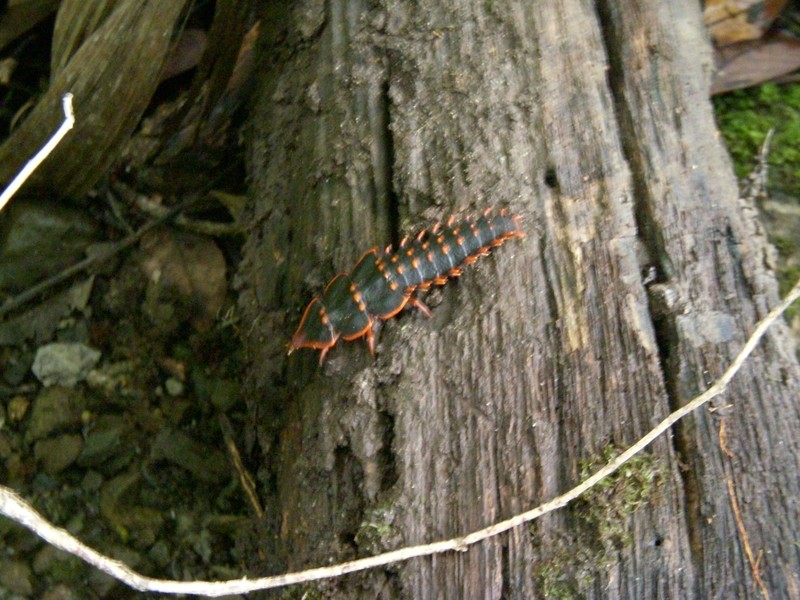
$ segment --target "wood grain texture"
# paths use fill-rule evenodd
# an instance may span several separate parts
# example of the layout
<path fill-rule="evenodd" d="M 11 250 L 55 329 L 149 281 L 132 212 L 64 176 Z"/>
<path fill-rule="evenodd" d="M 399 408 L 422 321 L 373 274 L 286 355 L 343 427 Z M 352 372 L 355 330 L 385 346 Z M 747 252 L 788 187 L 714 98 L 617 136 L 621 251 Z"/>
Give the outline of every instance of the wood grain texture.
<path fill-rule="evenodd" d="M 272 499 L 281 524 L 263 546 L 281 559 L 271 568 L 308 566 L 463 534 L 536 505 L 574 486 L 588 465 L 616 446 L 627 446 L 720 373 L 755 322 L 776 300 L 774 281 L 762 262 L 766 245 L 738 203 L 734 178 L 715 135 L 707 97 L 708 59 L 698 7 L 689 2 L 635 10 L 620 2 L 421 2 L 335 0 L 274 6 L 264 44 L 265 65 L 252 141 L 254 224 L 238 279 L 254 370 L 251 409 L 273 478 Z M 652 445 L 646 465 L 657 482 L 633 505 L 610 492 L 609 514 L 597 514 L 600 500 L 577 504 L 463 553 L 432 557 L 323 584 L 319 588 L 333 597 L 524 598 L 561 594 L 589 598 L 758 597 L 730 511 L 725 478 L 732 477 L 749 513 L 745 525 L 769 553 L 764 573 L 776 595 L 796 585 L 797 508 L 785 494 L 797 469 L 797 368 L 783 332 L 778 332 L 725 400 L 736 405 L 726 418 L 734 462 L 727 462 L 718 442 L 718 415 L 699 414 L 694 424 Z M 430 320 L 409 313 L 383 327 L 375 364 L 354 344 L 336 348 L 320 372 L 311 353 L 284 358 L 282 351 L 309 290 L 318 291 L 330 275 L 351 265 L 364 250 L 452 211 L 503 204 L 524 216 L 527 238 L 482 262 L 466 277 L 428 299 L 436 307 Z M 772 517 L 781 510 L 781 530 L 771 529 Z"/>
<path fill-rule="evenodd" d="M 721 375 L 756 324 L 775 303 L 777 285 L 765 266 L 772 262 L 752 208 L 739 201 L 734 179 L 725 175 L 731 168 L 719 141 L 709 103 L 702 100 L 709 84 L 711 60 L 705 49 L 702 62 L 685 48 L 704 48 L 704 34 L 677 8 L 667 4 L 640 5 L 629 11 L 608 2 L 606 24 L 611 46 L 620 49 L 614 71 L 619 103 L 628 112 L 621 126 L 638 178 L 643 228 L 650 233 L 647 242 L 664 282 L 655 296 L 670 296 L 670 306 L 656 319 L 664 340 L 665 377 L 673 405 L 681 406 Z M 797 507 L 786 501 L 798 489 L 796 474 L 800 453 L 797 367 L 784 329 L 775 329 L 770 339 L 742 370 L 725 396 L 677 429 L 676 445 L 687 468 L 684 473 L 690 500 L 687 516 L 701 592 L 706 597 L 761 597 L 748 574 L 750 570 L 725 482 L 732 479 L 738 501 L 747 505 L 743 519 L 754 552 L 763 556 L 760 568 L 767 587 L 779 597 L 800 594 L 797 556 L 786 552 L 788 540 L 797 538 Z M 673 23 L 671 28 L 654 27 L 659 23 Z"/>

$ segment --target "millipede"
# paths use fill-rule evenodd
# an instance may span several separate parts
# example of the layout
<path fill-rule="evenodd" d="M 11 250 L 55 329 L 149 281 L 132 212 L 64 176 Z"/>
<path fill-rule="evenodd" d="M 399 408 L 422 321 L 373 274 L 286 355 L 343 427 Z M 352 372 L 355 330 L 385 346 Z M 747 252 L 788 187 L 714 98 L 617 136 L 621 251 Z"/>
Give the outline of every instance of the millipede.
<path fill-rule="evenodd" d="M 520 215 L 510 215 L 506 209 L 496 210 L 489 208 L 476 218 L 470 215 L 462 218 L 452 217 L 418 233 L 411 241 L 405 237 L 395 250 L 390 245 L 381 252 L 376 247 L 367 251 L 351 271 L 338 274 L 330 282 L 321 295 L 313 298 L 306 308 L 299 325 L 289 344 L 289 353 L 297 349 L 306 348 L 321 350 L 319 364 L 323 363 L 326 355 L 339 340 L 352 341 L 365 336 L 371 354 L 375 356 L 375 337 L 373 329 L 377 321 L 390 319 L 408 305 L 417 308 L 427 316 L 431 315 L 430 310 L 417 296 L 429 290 L 433 284 L 443 285 L 452 277 L 460 277 L 464 265 L 472 264 L 509 239 L 525 237 L 519 225 Z"/>

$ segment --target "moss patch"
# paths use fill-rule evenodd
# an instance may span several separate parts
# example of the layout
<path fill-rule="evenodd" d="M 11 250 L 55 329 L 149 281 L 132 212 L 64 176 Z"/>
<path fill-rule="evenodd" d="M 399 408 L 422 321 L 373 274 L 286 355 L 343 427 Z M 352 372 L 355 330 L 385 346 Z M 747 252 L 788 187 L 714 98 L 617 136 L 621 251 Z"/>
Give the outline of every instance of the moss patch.
<path fill-rule="evenodd" d="M 719 128 L 734 163 L 735 172 L 739 178 L 745 178 L 757 168 L 758 155 L 768 130 L 775 129 L 767 160 L 769 172 L 765 193 L 769 200 L 759 205 L 770 242 L 776 247 L 779 257 L 776 269 L 781 295 L 785 295 L 800 277 L 800 247 L 797 242 L 800 231 L 800 85 L 765 84 L 759 87 L 730 93 L 715 99 L 714 104 Z M 800 307 L 791 307 L 785 317 L 796 333 L 800 331 Z"/>
<path fill-rule="evenodd" d="M 648 453 L 640 453 L 623 466 L 614 474 L 601 481 L 580 498 L 573 506 L 573 512 L 583 527 L 587 527 L 597 535 L 589 538 L 598 539 L 601 553 L 627 547 L 632 543 L 629 517 L 641 506 L 653 500 L 659 487 L 666 480 L 666 467 L 662 459 Z M 580 477 L 583 481 L 621 453 L 621 449 L 614 445 L 607 445 L 600 454 L 580 463 Z"/>
<path fill-rule="evenodd" d="M 597 556 L 581 557 L 582 551 L 578 549 L 579 557 L 575 553 L 576 547 L 571 544 L 560 544 L 557 550 L 548 560 L 537 563 L 533 571 L 538 590 L 543 598 L 563 600 L 581 598 L 585 597 L 584 591 L 594 582 L 594 574 L 585 569 L 575 573 L 575 565 L 576 557 L 583 565 L 590 565 L 596 561 Z"/>
<path fill-rule="evenodd" d="M 733 160 L 737 176 L 743 178 L 750 174 L 755 167 L 760 149 L 769 129 L 775 129 L 769 156 L 770 173 L 768 186 L 770 190 L 796 196 L 800 190 L 800 85 L 784 85 L 766 84 L 759 87 L 730 93 L 715 99 L 714 104 L 719 128 Z"/>
<path fill-rule="evenodd" d="M 568 511 L 573 524 L 569 537 L 548 544 L 547 556 L 533 564 L 533 571 L 538 590 L 544 598 L 583 598 L 601 574 L 609 571 L 618 560 L 618 551 L 631 545 L 633 541 L 631 530 L 631 515 L 642 506 L 658 500 L 658 490 L 667 477 L 666 465 L 662 459 L 647 453 L 640 453 L 611 476 L 600 482 L 571 505 Z M 622 452 L 616 445 L 608 445 L 597 455 L 580 463 L 579 472 L 582 482 Z M 536 522 L 529 526 L 530 535 L 538 538 Z"/>

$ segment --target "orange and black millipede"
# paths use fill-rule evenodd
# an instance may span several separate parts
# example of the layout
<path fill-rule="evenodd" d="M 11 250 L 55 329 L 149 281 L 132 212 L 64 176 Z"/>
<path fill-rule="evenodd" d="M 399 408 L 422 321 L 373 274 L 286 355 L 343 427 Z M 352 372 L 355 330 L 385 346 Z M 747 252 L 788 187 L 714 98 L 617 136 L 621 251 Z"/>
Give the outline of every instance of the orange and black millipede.
<path fill-rule="evenodd" d="M 340 273 L 328 284 L 321 296 L 315 297 L 306 308 L 299 326 L 289 345 L 289 352 L 301 348 L 321 349 L 320 364 L 324 361 L 326 354 L 340 339 L 351 341 L 366 336 L 370 352 L 374 355 L 374 340 L 373 327 L 377 319 L 387 320 L 408 305 L 414 306 L 430 317 L 430 310 L 415 296 L 419 292 L 426 292 L 432 284 L 444 285 L 449 277 L 461 276 L 463 265 L 473 263 L 509 238 L 524 237 L 519 225 L 520 217 L 508 214 L 504 208 L 496 212 L 488 208 L 479 218 L 469 216 L 460 220 L 452 217 L 443 225 L 439 223 L 421 232 L 410 242 L 405 238 L 395 251 L 389 246 L 381 253 L 376 247 L 365 253 L 350 273 Z"/>

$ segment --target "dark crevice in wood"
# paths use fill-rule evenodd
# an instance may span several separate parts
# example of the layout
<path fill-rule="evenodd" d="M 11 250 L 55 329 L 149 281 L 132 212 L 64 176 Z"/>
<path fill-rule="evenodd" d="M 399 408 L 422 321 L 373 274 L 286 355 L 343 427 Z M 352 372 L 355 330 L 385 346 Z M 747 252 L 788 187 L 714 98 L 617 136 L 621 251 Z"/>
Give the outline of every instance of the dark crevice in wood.
<path fill-rule="evenodd" d="M 539 262 L 539 267 L 541 271 L 548 274 L 544 279 L 546 283 L 545 293 L 547 300 L 548 314 L 550 323 L 556 323 L 558 319 L 558 305 L 555 288 L 551 278 L 554 276 L 545 257 L 548 255 L 549 236 L 547 230 L 543 229 L 540 233 L 540 243 L 541 251 L 538 256 Z"/>
<path fill-rule="evenodd" d="M 378 454 L 379 470 L 382 475 L 380 487 L 382 492 L 392 489 L 398 478 L 398 472 L 393 447 L 395 436 L 395 425 L 394 416 L 389 413 L 384 411 L 379 411 L 379 422 L 383 433 L 382 442 L 382 446 Z"/>
<path fill-rule="evenodd" d="M 364 486 L 364 474 L 362 464 L 352 452 L 351 447 L 339 447 L 334 450 L 334 472 L 331 480 L 333 484 L 332 489 L 336 509 L 332 513 L 338 522 L 333 523 L 332 531 L 335 531 L 340 545 L 351 549 L 354 553 L 358 551 L 358 546 L 356 539 L 358 527 L 363 517 L 365 508 L 363 496 L 360 492 Z"/>
<path fill-rule="evenodd" d="M 595 5 L 600 23 L 608 62 L 607 77 L 620 134 L 620 143 L 624 157 L 630 169 L 637 234 L 644 252 L 640 259 L 640 273 L 647 273 L 655 265 L 655 283 L 667 285 L 674 272 L 659 225 L 652 212 L 655 199 L 649 198 L 642 152 L 639 148 L 634 116 L 625 96 L 625 67 L 619 50 L 623 45 L 607 0 L 598 0 Z M 648 288 L 648 309 L 653 322 L 661 372 L 670 409 L 675 410 L 681 405 L 679 389 L 680 357 L 676 355 L 680 346 L 675 309 L 664 304 L 662 296 Z M 696 573 L 703 573 L 702 516 L 700 510 L 700 489 L 696 474 L 690 469 L 681 467 L 679 471 L 684 489 L 686 527 Z M 692 464 L 693 439 L 689 432 L 692 419 L 679 422 L 673 428 L 673 447 L 682 465 Z"/>
<path fill-rule="evenodd" d="M 391 128 L 391 106 L 389 76 L 382 84 L 381 89 L 382 126 L 383 132 L 377 143 L 382 143 L 382 151 L 384 155 L 384 167 L 382 175 L 386 197 L 388 217 L 388 238 L 393 245 L 397 245 L 401 239 L 400 224 L 400 206 L 399 197 L 394 186 L 394 163 L 395 159 L 393 134 Z"/>
<path fill-rule="evenodd" d="M 548 188 L 554 190 L 558 190 L 560 186 L 555 168 L 551 166 L 547 168 L 546 173 L 545 171 L 544 181 Z"/>
<path fill-rule="evenodd" d="M 511 577 L 510 568 L 511 562 L 509 554 L 509 548 L 507 543 L 502 543 L 500 547 L 501 551 L 501 567 L 502 579 L 501 590 L 502 588 L 501 597 L 504 598 L 509 598 L 513 597 L 513 593 L 511 583 Z"/>
<path fill-rule="evenodd" d="M 693 425 L 693 416 L 678 422 L 673 428 L 672 443 L 680 462 L 680 473 L 684 489 L 687 530 L 692 556 L 698 573 L 702 573 L 701 565 L 703 564 L 702 521 L 700 506 L 700 490 L 696 474 L 686 466 L 692 463 L 691 458 L 697 451 L 689 430 Z M 676 399 L 680 397 L 676 374 L 680 372 L 679 358 L 675 352 L 679 346 L 678 332 L 674 317 L 664 311 L 657 294 L 649 293 L 649 310 L 653 318 L 661 365 L 663 370 L 665 387 L 672 411 L 678 408 Z"/>

